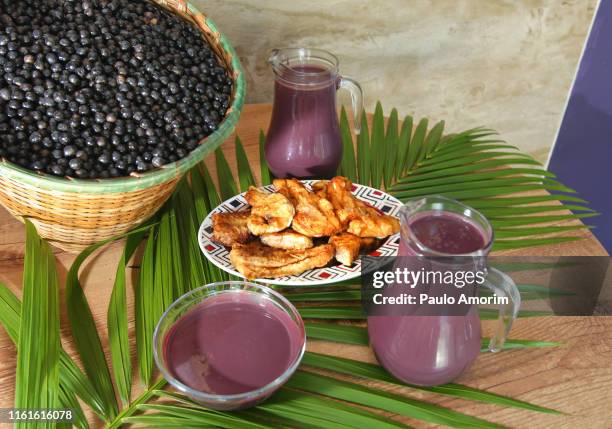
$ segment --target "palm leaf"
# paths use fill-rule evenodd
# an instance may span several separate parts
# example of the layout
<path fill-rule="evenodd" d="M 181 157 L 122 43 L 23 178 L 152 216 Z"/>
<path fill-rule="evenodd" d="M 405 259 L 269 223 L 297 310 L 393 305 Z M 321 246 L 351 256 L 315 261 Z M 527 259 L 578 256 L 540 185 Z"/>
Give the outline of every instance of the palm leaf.
<path fill-rule="evenodd" d="M 370 140 L 369 135 L 367 117 L 363 112 L 361 120 L 361 130 L 357 138 L 357 163 L 360 183 L 365 184 L 370 184 L 370 176 L 372 160 L 370 159 L 371 155 Z M 345 128 L 341 133 L 351 132 L 346 122 L 344 126 Z"/>
<path fill-rule="evenodd" d="M 152 227 L 147 240 L 140 265 L 139 281 L 133 285 L 135 300 L 135 330 L 139 372 L 141 380 L 146 384 L 149 384 L 152 372 L 152 337 L 155 321 L 152 316 L 155 311 L 155 306 L 150 298 L 153 294 L 155 255 L 155 240 L 156 228 Z"/>
<path fill-rule="evenodd" d="M 200 167 L 200 171 L 204 180 L 205 188 L 207 192 L 207 196 L 209 201 L 209 205 L 210 209 L 217 207 L 221 202 L 221 198 L 215 187 L 214 183 L 204 163 L 202 163 Z"/>
<path fill-rule="evenodd" d="M 408 147 L 408 151 L 406 165 L 401 168 L 412 169 L 417 161 L 421 152 L 421 149 L 424 142 L 427 130 L 428 124 L 428 119 L 425 118 L 420 120 L 412 137 L 410 146 Z"/>
<path fill-rule="evenodd" d="M 286 293 L 285 295 L 291 302 L 313 301 L 317 302 L 332 301 L 344 301 L 361 300 L 361 292 L 359 289 L 339 290 L 335 290 L 335 286 L 333 290 L 328 290 L 312 292 Z"/>
<path fill-rule="evenodd" d="M 403 396 L 349 382 L 343 381 L 312 373 L 298 370 L 286 385 L 288 387 L 322 395 L 360 405 L 379 409 L 400 415 L 407 416 L 437 424 L 441 424 L 456 428 L 476 427 L 485 428 L 502 428 L 503 426 L 488 422 L 482 419 L 470 416 L 432 404 Z"/>
<path fill-rule="evenodd" d="M 525 238 L 509 240 L 496 240 L 492 248 L 494 251 L 518 249 L 529 247 L 533 247 L 545 245 L 549 245 L 567 242 L 578 241 L 584 238 L 580 236 L 571 236 L 567 237 L 554 237 L 546 238 L 524 239 Z"/>
<path fill-rule="evenodd" d="M 387 124 L 387 129 L 385 135 L 385 160 L 382 167 L 384 187 L 390 186 L 393 180 L 397 175 L 398 171 L 396 169 L 397 165 L 396 155 L 398 148 L 399 135 L 398 124 L 398 114 L 397 109 L 393 108 L 391 112 Z"/>
<path fill-rule="evenodd" d="M 121 410 L 116 417 L 105 426 L 105 429 L 117 429 L 123 426 L 127 419 L 137 412 L 139 407 L 143 404 L 154 399 L 156 395 L 155 393 L 166 385 L 165 379 L 160 379 L 154 383 L 147 389 L 137 397 L 131 401 L 129 405 Z"/>
<path fill-rule="evenodd" d="M 211 209 L 215 208 L 220 202 L 220 198 L 207 170 L 201 170 L 198 165 L 192 169 L 192 174 L 195 173 L 201 177 L 202 177 L 202 181 L 196 186 L 192 183 L 191 190 L 193 195 L 194 201 L 208 201 L 208 205 L 203 207 L 201 211 L 197 212 L 197 220 L 196 225 L 199 226 Z M 225 280 L 228 278 L 226 273 L 207 261 L 202 254 L 203 262 L 203 268 L 206 276 L 207 282 Z M 203 162 L 200 166 L 204 166 Z M 212 202 L 216 202 L 215 206 Z M 193 230 L 190 235 L 192 236 Z"/>
<path fill-rule="evenodd" d="M 322 322 L 306 322 L 305 324 L 309 339 L 314 339 L 356 345 L 368 346 L 369 344 L 367 329 L 363 327 L 350 325 L 342 325 L 334 323 Z M 517 339 L 506 339 L 503 349 L 514 349 L 548 347 L 559 346 L 559 343 Z M 488 351 L 489 338 L 483 338 L 481 351 Z"/>
<path fill-rule="evenodd" d="M 367 318 L 361 306 L 301 306 L 297 308 L 302 318 L 325 319 L 338 319 L 361 320 Z M 498 311 L 493 309 L 481 308 L 479 311 L 480 318 L 484 320 L 493 320 L 498 318 Z M 517 317 L 538 317 L 550 315 L 553 313 L 542 311 L 538 311 L 520 310 Z"/>
<path fill-rule="evenodd" d="M 255 186 L 255 180 L 251 171 L 249 162 L 245 151 L 240 138 L 236 135 L 235 143 L 235 147 L 237 163 L 237 168 L 239 179 L 240 186 L 240 190 L 243 192 L 247 190 L 249 186 Z"/>
<path fill-rule="evenodd" d="M 212 425 L 230 429 L 265 428 L 267 426 L 259 425 L 252 421 L 246 421 L 230 414 L 213 412 L 202 409 L 196 409 L 189 407 L 184 407 L 173 405 L 141 404 L 138 409 L 145 411 L 156 412 L 151 416 L 165 416 L 184 421 L 186 423 L 201 425 Z M 141 423 L 143 416 L 137 417 L 128 417 L 123 420 L 126 423 Z M 145 423 L 151 420 L 144 419 Z"/>
<path fill-rule="evenodd" d="M 132 235 L 127 238 L 124 250 L 119 262 L 107 314 L 107 322 L 110 351 L 113 371 L 115 380 L 120 398 L 125 406 L 129 403 L 131 388 L 132 372 L 128 332 L 126 289 L 126 265 L 143 238 L 144 232 Z"/>
<path fill-rule="evenodd" d="M 306 322 L 305 327 L 306 333 L 308 338 L 338 342 L 349 344 L 368 346 L 369 342 L 367 329 L 358 326 L 342 325 L 332 323 L 312 322 Z"/>
<path fill-rule="evenodd" d="M 573 210 L 577 212 L 582 211 L 589 212 L 593 212 L 592 210 L 581 206 L 570 204 L 565 204 L 562 208 L 556 205 L 533 207 L 529 206 L 523 207 L 513 207 L 512 209 L 515 213 L 516 216 L 549 212 L 559 212 L 559 210 Z M 508 210 L 507 208 L 500 207 L 498 208 L 482 208 L 480 211 L 488 217 L 493 220 L 507 216 Z"/>
<path fill-rule="evenodd" d="M 398 385 L 403 386 L 407 385 L 392 376 L 379 365 L 343 358 L 315 353 L 307 352 L 304 357 L 303 364 L 315 368 L 333 371 L 345 374 Z M 450 383 L 440 386 L 428 387 L 409 385 L 412 388 L 439 394 L 451 396 L 493 404 L 506 406 L 540 412 L 554 414 L 559 414 L 558 411 L 548 408 L 539 406 L 522 401 L 472 388 L 462 385 L 454 383 Z"/>
<path fill-rule="evenodd" d="M 392 112 L 385 130 L 382 118 L 382 106 L 377 103 L 371 135 L 366 128 L 359 136 L 357 142 L 357 161 L 361 183 L 378 187 L 381 183 L 381 174 L 386 189 L 401 200 L 438 194 L 463 201 L 483 211 L 485 215 L 498 222 L 493 224 L 496 231 L 501 222 L 524 222 L 518 224 L 529 225 L 529 220 L 515 219 L 518 214 L 534 214 L 533 221 L 542 223 L 584 218 L 589 207 L 578 204 L 552 207 L 546 203 L 567 201 L 577 203 L 584 203 L 583 199 L 570 195 L 576 192 L 553 179 L 555 174 L 542 170 L 540 164 L 530 156 L 522 154 L 499 138 L 491 138 L 496 132 L 483 128 L 476 128 L 456 134 L 444 135 L 444 122 L 440 121 L 428 131 L 428 118 L 421 119 L 413 130 L 412 117 L 406 117 L 398 137 L 396 113 Z M 522 238 L 512 242 L 500 240 L 495 249 L 510 249 L 572 241 L 561 234 L 584 227 L 580 225 L 563 225 L 564 228 L 548 229 L 501 230 L 497 236 L 504 239 Z M 555 192 L 555 195 L 516 196 L 519 192 Z M 564 209 L 574 211 L 561 219 L 551 212 Z M 348 124 L 343 122 L 341 126 L 343 133 L 349 132 Z M 544 239 L 541 234 L 555 234 Z"/>
<path fill-rule="evenodd" d="M 212 412 L 227 417 L 241 418 L 248 416 L 248 420 L 257 423 L 274 423 L 292 427 L 320 427 L 359 428 L 372 426 L 390 428 L 405 428 L 406 426 L 377 414 L 341 403 L 325 399 L 315 395 L 298 392 L 282 387 L 272 398 L 256 407 L 245 412 L 230 413 Z M 169 398 L 189 407 L 188 413 L 194 415 L 193 411 L 198 411 L 200 415 L 204 412 L 208 415 L 211 411 L 201 409 L 199 405 L 182 395 L 165 392 L 158 392 L 162 398 Z M 176 414 L 181 412 L 175 409 Z M 240 424 L 247 422 L 241 420 Z M 227 422 L 231 424 L 236 422 Z"/>
<path fill-rule="evenodd" d="M 101 399 L 97 396 L 95 391 L 89 381 L 80 370 L 64 350 L 60 348 L 59 361 L 59 403 L 62 408 L 71 408 L 75 414 L 74 422 L 77 427 L 85 429 L 89 427 L 79 403 L 74 400 L 74 393 L 78 394 L 83 400 L 88 405 L 97 413 L 102 417 L 103 415 L 103 408 Z M 0 283 L 0 320 L 9 337 L 16 346 L 19 342 L 19 335 L 21 320 L 21 311 L 22 305 L 18 298 L 10 291 L 6 285 Z"/>
<path fill-rule="evenodd" d="M 345 109 L 342 106 L 340 118 L 341 130 L 341 135 L 343 150 L 343 154 L 340 168 L 340 174 L 348 178 L 352 181 L 357 181 L 358 179 L 356 162 L 352 135 L 350 131 L 350 127 Z"/>
<path fill-rule="evenodd" d="M 292 418 L 307 427 L 314 423 L 321 428 L 326 428 L 333 424 L 337 427 L 354 428 L 376 427 L 389 429 L 396 428 L 405 428 L 406 426 L 372 412 L 315 395 L 296 392 L 286 388 L 283 388 L 270 400 L 257 407 L 270 413 Z M 311 391 L 318 389 L 307 381 L 302 383 L 294 378 L 299 376 L 299 371 L 293 376 L 294 383 L 289 382 L 285 386 L 295 388 L 299 384 L 299 389 Z"/>
<path fill-rule="evenodd" d="M 221 148 L 215 150 L 215 156 L 217 168 L 217 174 L 221 197 L 225 200 L 230 198 L 238 194 L 238 189 L 230 168 Z"/>
<path fill-rule="evenodd" d="M 271 184 L 271 174 L 268 167 L 265 156 L 265 136 L 264 132 L 260 130 L 259 139 L 259 151 L 260 163 L 261 185 L 267 185 Z"/>
<path fill-rule="evenodd" d="M 363 319 L 366 317 L 361 307 L 359 306 L 336 306 L 332 307 L 312 306 L 313 307 L 305 306 L 303 307 L 298 307 L 298 311 L 303 318 L 330 319 L 349 319 L 356 320 Z"/>
<path fill-rule="evenodd" d="M 370 148 L 371 157 L 372 161 L 371 176 L 370 182 L 373 187 L 380 188 L 383 176 L 383 170 L 386 165 L 386 146 L 384 117 L 381 102 L 377 102 L 372 122 L 372 133 L 371 140 L 372 144 L 377 141 L 380 146 L 375 149 L 372 145 Z"/>
<path fill-rule="evenodd" d="M 75 393 L 69 390 L 60 383 L 58 398 L 59 404 L 63 407 L 71 410 L 73 414 L 72 418 L 72 422 L 58 422 L 55 424 L 55 428 L 63 429 L 64 428 L 69 429 L 74 426 L 80 429 L 87 429 L 90 427 L 76 396 Z"/>
<path fill-rule="evenodd" d="M 205 218 L 208 213 L 213 207 L 211 207 L 206 188 L 206 183 L 199 167 L 195 167 L 190 171 L 188 176 L 193 196 L 194 204 L 194 208 L 196 215 L 196 223 L 199 225 Z"/>
<path fill-rule="evenodd" d="M 98 404 L 104 409 L 99 410 L 94 406 L 94 410 L 101 411 L 105 419 L 109 420 L 116 416 L 118 408 L 110 373 L 101 344 L 100 337 L 97 331 L 94 319 L 78 278 L 78 273 L 81 266 L 88 257 L 97 250 L 107 244 L 123 237 L 119 236 L 111 238 L 90 246 L 81 252 L 74 260 L 67 274 L 66 281 L 66 298 L 67 310 L 73 339 L 89 381 L 100 400 Z M 137 234 L 151 227 L 150 222 L 140 227 L 136 228 L 125 235 Z"/>
<path fill-rule="evenodd" d="M 186 269 L 184 266 L 189 256 L 187 245 L 190 241 L 184 239 L 187 234 L 195 234 L 197 230 L 191 221 L 192 217 L 191 212 L 193 205 L 191 198 L 191 193 L 185 187 L 185 181 L 181 180 L 170 200 L 169 217 L 169 235 L 168 240 L 170 245 L 162 250 L 169 250 L 170 256 L 173 260 L 172 269 L 169 273 L 168 277 L 173 283 L 174 289 L 173 300 L 190 290 L 191 281 L 199 285 L 203 278 L 203 268 L 194 265 L 193 270 Z M 189 205 L 182 212 L 176 209 L 182 205 L 183 200 L 187 200 Z M 193 263 L 201 261 L 199 257 Z M 179 230 L 179 223 L 184 227 Z M 180 217 L 183 221 L 179 222 Z M 199 272 L 196 268 L 200 268 Z"/>
<path fill-rule="evenodd" d="M 184 284 L 183 293 L 194 288 L 205 284 L 207 279 L 207 274 L 198 243 L 197 235 L 200 224 L 197 219 L 197 214 L 194 209 L 195 203 L 194 193 L 189 187 L 187 181 L 181 181 L 172 201 L 172 206 L 176 221 L 176 226 L 173 230 L 173 242 L 178 248 L 177 255 L 179 255 L 180 263 L 175 260 L 175 265 L 177 268 L 175 271 L 176 276 L 182 275 Z"/>
<path fill-rule="evenodd" d="M 445 123 L 444 121 L 440 121 L 434 126 L 428 134 L 424 143 L 424 149 L 420 153 L 417 163 L 426 164 L 426 158 L 430 159 L 431 154 L 437 149 L 442 139 Z"/>
<path fill-rule="evenodd" d="M 57 408 L 60 394 L 59 381 L 59 359 L 60 349 L 58 280 L 54 256 L 49 245 L 39 237 L 33 224 L 27 218 L 25 222 L 26 234 L 26 254 L 24 262 L 23 293 L 23 303 L 21 307 L 22 321 L 19 326 L 17 362 L 15 388 L 15 409 L 40 409 Z M 27 427 L 29 422 L 19 421 L 14 424 L 16 428 Z M 40 427 L 53 427 L 52 422 L 41 422 Z"/>
<path fill-rule="evenodd" d="M 509 216 L 505 216 L 490 220 L 491 223 L 495 228 L 504 227 L 531 225 L 542 223 L 558 222 L 563 221 L 587 218 L 596 216 L 600 213 L 577 213 L 579 214 L 561 215 L 529 216 L 517 216 L 511 219 Z"/>
<path fill-rule="evenodd" d="M 405 176 L 399 179 L 397 184 L 403 184 L 413 182 L 424 182 L 435 178 L 455 176 L 470 173 L 486 171 L 493 169 L 509 167 L 509 164 L 516 166 L 524 165 L 531 166 L 538 165 L 537 162 L 524 158 L 507 158 L 505 159 L 496 159 L 484 160 L 470 164 L 451 167 L 425 172 L 416 172 L 409 176 Z M 393 193 L 397 185 L 393 185 L 389 190 Z M 427 186 L 427 182 L 423 185 Z"/>
<path fill-rule="evenodd" d="M 396 180 L 400 178 L 404 172 L 404 166 L 407 165 L 408 153 L 408 148 L 410 147 L 413 127 L 413 120 L 412 116 L 405 116 L 397 143 L 396 164 L 394 167 L 395 174 L 392 180 Z M 386 186 L 387 190 L 391 186 Z"/>
<path fill-rule="evenodd" d="M 78 279 L 78 272 L 84 261 L 96 250 L 107 243 L 103 242 L 90 246 L 78 255 L 68 271 L 66 282 L 66 303 L 72 335 L 84 368 L 87 375 L 97 393 L 103 398 L 104 408 L 104 415 L 111 420 L 119 411 L 112 382 L 99 335 L 97 331 L 94 319 Z"/>

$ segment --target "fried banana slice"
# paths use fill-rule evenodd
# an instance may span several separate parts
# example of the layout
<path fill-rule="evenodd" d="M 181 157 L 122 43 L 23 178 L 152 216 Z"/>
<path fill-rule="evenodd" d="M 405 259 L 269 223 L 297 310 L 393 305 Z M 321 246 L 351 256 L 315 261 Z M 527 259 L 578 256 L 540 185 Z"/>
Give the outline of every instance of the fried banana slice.
<path fill-rule="evenodd" d="M 226 213 L 216 213 L 211 216 L 213 232 L 212 237 L 213 241 L 228 247 L 231 247 L 236 244 L 248 242 L 252 237 L 247 226 L 247 222 L 251 213 L 250 210 Z"/>
<path fill-rule="evenodd" d="M 307 249 L 313 247 L 313 242 L 311 238 L 289 229 L 281 232 L 260 235 L 260 239 L 263 244 L 274 248 L 287 249 Z"/>
<path fill-rule="evenodd" d="M 251 186 L 244 197 L 251 206 L 251 214 L 247 222 L 247 226 L 250 232 L 255 235 L 278 232 L 290 226 L 296 211 L 290 201 L 284 195 L 277 193 L 268 193 L 262 192 Z"/>
<path fill-rule="evenodd" d="M 362 206 L 356 198 L 351 194 L 352 183 L 347 179 L 339 176 L 334 178 L 327 183 L 327 187 L 326 194 L 329 201 L 331 202 L 336 214 L 342 225 L 346 228 L 351 220 L 359 216 L 363 210 Z"/>
<path fill-rule="evenodd" d="M 369 237 L 384 238 L 399 232 L 400 228 L 399 221 L 395 218 L 390 216 L 378 214 L 375 210 L 370 208 L 371 212 L 357 219 L 350 221 L 347 231 L 360 237 Z"/>
<path fill-rule="evenodd" d="M 258 242 L 255 242 L 243 245 L 237 245 L 233 247 L 230 253 L 230 260 L 237 270 L 248 279 L 263 278 L 271 278 L 292 275 L 297 275 L 311 269 L 325 266 L 334 256 L 333 246 L 326 244 L 303 250 L 290 250 L 270 248 Z"/>
<path fill-rule="evenodd" d="M 327 200 L 327 185 L 328 181 L 326 180 L 321 180 L 316 182 L 312 185 L 312 189 L 314 193 L 318 196 L 322 198 L 326 198 Z"/>
<path fill-rule="evenodd" d="M 341 231 L 341 226 L 339 221 L 335 214 L 334 209 L 330 201 L 315 194 L 307 190 L 302 183 L 295 179 L 275 179 L 273 183 L 277 190 L 288 198 L 295 207 L 295 215 L 292 222 L 292 228 L 299 233 L 309 237 L 317 237 L 330 236 Z"/>
<path fill-rule="evenodd" d="M 400 226 L 398 219 L 380 213 L 375 209 L 356 198 L 351 192 L 352 184 L 348 179 L 338 176 L 329 181 L 327 188 L 327 196 L 334 208 L 336 215 L 348 232 L 361 237 L 372 237 L 383 238 L 399 232 Z"/>
<path fill-rule="evenodd" d="M 335 250 L 335 259 L 339 262 L 350 267 L 359 254 L 361 245 L 361 239 L 353 234 L 347 233 L 342 233 L 331 237 L 330 236 L 329 243 L 332 244 Z"/>

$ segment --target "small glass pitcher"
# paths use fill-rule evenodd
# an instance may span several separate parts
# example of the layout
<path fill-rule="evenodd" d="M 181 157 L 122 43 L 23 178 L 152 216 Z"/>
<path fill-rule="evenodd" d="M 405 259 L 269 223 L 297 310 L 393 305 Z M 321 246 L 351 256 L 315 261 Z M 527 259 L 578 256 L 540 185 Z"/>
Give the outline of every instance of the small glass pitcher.
<path fill-rule="evenodd" d="M 335 175 L 342 158 L 342 146 L 336 104 L 336 91 L 343 88 L 350 92 L 357 133 L 363 105 L 361 87 L 354 80 L 339 76 L 338 59 L 332 54 L 321 49 L 288 48 L 273 50 L 268 60 L 275 74 L 275 85 L 273 111 L 266 139 L 265 156 L 272 174 L 279 178 L 295 177 L 304 179 L 311 178 L 330 178 Z"/>
<path fill-rule="evenodd" d="M 401 209 L 401 237 L 399 253 L 394 268 L 406 268 L 415 272 L 423 269 L 438 272 L 479 271 L 486 276 L 482 287 L 489 289 L 498 297 L 507 297 L 508 303 L 500 305 L 496 330 L 489 343 L 488 349 L 492 352 L 500 351 L 520 308 L 520 294 L 512 279 L 498 270 L 487 267 L 486 259 L 493 242 L 493 231 L 489 222 L 481 213 L 457 201 L 439 196 L 433 196 L 410 201 Z M 393 306 L 393 311 L 386 311 L 368 315 L 368 330 L 370 342 L 381 365 L 398 378 L 410 384 L 432 386 L 452 382 L 475 361 L 481 350 L 481 328 L 478 307 L 474 304 L 454 304 L 442 306 L 425 303 L 421 305 L 405 305 L 400 308 Z M 430 285 L 426 291 L 432 296 L 439 298 L 449 290 L 451 296 L 478 296 L 478 285 L 474 283 L 459 287 L 455 284 L 441 290 L 438 285 Z M 408 294 L 418 296 L 423 290 L 419 288 L 408 289 Z"/>

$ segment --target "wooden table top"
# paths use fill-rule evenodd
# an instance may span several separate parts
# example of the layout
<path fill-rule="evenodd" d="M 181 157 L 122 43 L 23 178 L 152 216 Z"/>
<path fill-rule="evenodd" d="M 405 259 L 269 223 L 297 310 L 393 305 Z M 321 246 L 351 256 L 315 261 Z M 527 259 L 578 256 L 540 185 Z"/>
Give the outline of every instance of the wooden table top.
<path fill-rule="evenodd" d="M 557 317 L 552 316 L 516 320 L 510 336 L 514 338 L 561 342 L 563 346 L 554 348 L 511 350 L 496 354 L 482 354 L 474 365 L 457 381 L 464 384 L 563 411 L 568 414 L 561 416 L 549 415 L 490 405 L 415 391 L 408 388 L 393 387 L 392 390 L 515 428 L 595 428 L 608 429 L 612 427 L 612 318 L 598 317 Z M 106 324 L 106 314 L 122 243 L 114 243 L 91 256 L 82 269 L 80 277 L 108 356 Z M 0 280 L 21 296 L 25 232 L 22 224 L 0 207 Z M 267 128 L 271 110 L 270 105 L 246 105 L 237 129 L 249 158 L 255 166 L 258 162 L 258 130 Z M 582 230 L 574 233 L 585 238 L 581 241 L 501 253 L 518 255 L 567 256 L 607 255 L 606 251 L 590 232 Z M 13 407 L 16 360 L 16 349 L 3 329 L 0 329 L 0 407 Z M 374 357 L 369 348 L 311 340 L 308 350 L 372 362 Z M 64 286 L 60 290 L 62 306 L 62 344 L 71 356 L 75 355 L 64 305 Z M 55 249 L 62 286 L 75 255 Z M 231 165 L 235 166 L 233 137 L 223 144 L 223 149 Z M 133 296 L 128 292 L 130 335 L 133 335 Z M 405 422 L 416 427 L 434 427 L 419 421 L 404 418 Z M 483 322 L 484 335 L 490 335 L 492 323 Z M 141 392 L 140 382 L 135 380 L 133 394 Z M 214 163 L 207 159 L 211 174 L 215 176 Z M 101 423 L 91 427 L 102 427 Z"/>

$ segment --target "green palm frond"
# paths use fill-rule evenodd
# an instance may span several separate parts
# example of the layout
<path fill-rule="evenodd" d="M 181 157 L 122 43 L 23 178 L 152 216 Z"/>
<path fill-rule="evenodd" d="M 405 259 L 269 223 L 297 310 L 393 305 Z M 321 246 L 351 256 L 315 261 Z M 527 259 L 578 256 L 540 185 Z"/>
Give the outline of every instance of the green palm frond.
<path fill-rule="evenodd" d="M 131 257 L 142 240 L 144 235 L 144 230 L 138 234 L 134 234 L 128 237 L 126 243 L 125 248 L 121 256 L 116 273 L 115 281 L 107 313 L 107 321 L 109 342 L 115 381 L 119 396 L 123 404 L 128 405 L 131 392 L 132 371 L 128 332 L 126 287 L 126 269 L 127 262 Z"/>
<path fill-rule="evenodd" d="M 304 355 L 303 364 L 309 367 L 342 373 L 350 376 L 357 377 L 399 385 L 406 385 L 395 378 L 378 365 L 359 361 L 316 353 L 308 352 Z M 454 383 L 449 383 L 443 386 L 427 387 L 410 385 L 411 389 L 412 388 L 445 395 L 511 407 L 554 414 L 560 414 L 555 410 L 521 401 Z M 548 345 L 557 345 L 554 343 L 548 343 Z M 535 347 L 542 347 L 541 344 Z"/>
<path fill-rule="evenodd" d="M 26 234 L 26 254 L 24 262 L 22 320 L 19 327 L 17 342 L 18 348 L 14 407 L 20 409 L 33 409 L 56 408 L 59 404 L 60 391 L 59 382 L 60 337 L 59 316 L 59 291 L 57 271 L 54 256 L 49 245 L 39 237 L 33 224 L 27 218 L 25 222 Z M 28 423 L 24 421 L 15 422 L 15 428 L 27 427 Z M 50 428 L 54 425 L 50 422 L 42 422 L 39 427 Z"/>
<path fill-rule="evenodd" d="M 339 172 L 356 179 L 359 183 L 376 187 L 383 185 L 392 194 L 403 201 L 428 195 L 437 194 L 460 200 L 482 211 L 493 223 L 497 238 L 494 249 L 502 250 L 557 243 L 572 240 L 559 234 L 585 228 L 577 224 L 564 225 L 562 229 L 499 229 L 501 225 L 508 226 L 508 222 L 517 222 L 522 225 L 533 223 L 548 223 L 578 219 L 598 215 L 584 205 L 585 201 L 572 195 L 575 191 L 558 182 L 553 174 L 542 169 L 541 164 L 531 157 L 520 153 L 516 148 L 497 138 L 494 131 L 483 128 L 477 128 L 454 134 L 444 135 L 444 120 L 430 128 L 428 119 L 421 119 L 415 127 L 413 117 L 406 117 L 400 126 L 395 109 L 391 111 L 386 128 L 382 106 L 378 103 L 373 116 L 371 134 L 365 126 L 354 143 L 346 121 L 341 121 L 345 159 L 354 158 L 353 147 L 356 147 L 357 159 L 355 164 L 344 160 Z M 577 203 L 569 206 L 559 205 L 563 200 Z M 558 211 L 566 209 L 574 213 L 559 215 Z M 519 196 L 526 191 L 536 195 Z M 365 116 L 361 123 L 366 125 Z"/>

